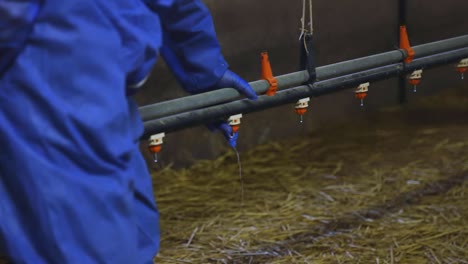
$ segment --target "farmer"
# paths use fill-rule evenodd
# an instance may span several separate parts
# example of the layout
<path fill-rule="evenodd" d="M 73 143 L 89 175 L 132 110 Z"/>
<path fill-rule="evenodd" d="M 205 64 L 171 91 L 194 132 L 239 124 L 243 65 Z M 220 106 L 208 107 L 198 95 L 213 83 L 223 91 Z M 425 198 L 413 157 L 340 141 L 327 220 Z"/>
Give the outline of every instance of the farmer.
<path fill-rule="evenodd" d="M 228 65 L 221 54 L 210 14 L 200 0 L 0 0 L 0 255 L 7 255 L 14 263 L 49 264 L 99 263 L 126 264 L 151 263 L 159 247 L 158 213 L 154 200 L 151 180 L 138 146 L 143 127 L 136 103 L 129 97 L 143 84 L 159 55 L 163 57 L 187 92 L 196 93 L 231 86 L 252 100 L 257 96 L 247 83 L 228 69 Z M 229 126 L 222 124 L 221 128 L 226 135 L 230 135 Z"/>

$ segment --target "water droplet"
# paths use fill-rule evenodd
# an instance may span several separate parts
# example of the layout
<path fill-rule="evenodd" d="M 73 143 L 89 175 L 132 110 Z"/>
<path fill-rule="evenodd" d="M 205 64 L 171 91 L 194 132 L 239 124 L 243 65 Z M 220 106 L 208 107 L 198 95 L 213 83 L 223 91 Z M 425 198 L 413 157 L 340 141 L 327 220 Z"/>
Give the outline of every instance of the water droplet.
<path fill-rule="evenodd" d="M 153 159 L 156 164 L 158 162 L 158 158 L 157 153 L 154 153 L 153 155 Z"/>
<path fill-rule="evenodd" d="M 364 105 L 364 101 L 365 100 L 361 99 L 361 103 L 360 106 L 363 107 Z"/>
<path fill-rule="evenodd" d="M 303 115 L 300 115 L 300 123 L 303 123 Z"/>
<path fill-rule="evenodd" d="M 461 73 L 461 80 L 464 80 L 464 73 Z"/>
<path fill-rule="evenodd" d="M 416 93 L 417 91 L 417 87 L 415 84 L 413 87 L 413 92 Z"/>

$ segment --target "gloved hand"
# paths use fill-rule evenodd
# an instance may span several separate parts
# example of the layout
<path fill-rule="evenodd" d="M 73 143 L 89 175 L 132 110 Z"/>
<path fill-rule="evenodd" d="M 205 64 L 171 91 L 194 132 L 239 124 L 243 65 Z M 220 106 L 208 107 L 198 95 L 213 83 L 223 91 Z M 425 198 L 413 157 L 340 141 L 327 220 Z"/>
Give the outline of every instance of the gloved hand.
<path fill-rule="evenodd" d="M 255 92 L 247 82 L 236 74 L 228 69 L 217 83 L 214 85 L 213 90 L 217 89 L 226 88 L 234 88 L 240 93 L 244 95 L 248 98 L 252 100 L 256 100 L 258 97 Z"/>
<path fill-rule="evenodd" d="M 215 85 L 212 89 L 230 88 L 234 88 L 240 93 L 244 95 L 248 98 L 255 101 L 258 97 L 255 92 L 247 82 L 243 79 L 233 72 L 228 69 L 221 78 Z M 238 132 L 232 134 L 232 129 L 230 125 L 226 122 L 218 122 L 207 126 L 211 130 L 217 130 L 221 131 L 231 147 L 235 148 L 237 143 Z"/>
<path fill-rule="evenodd" d="M 230 125 L 226 122 L 222 121 L 216 123 L 207 125 L 208 128 L 212 131 L 214 131 L 219 130 L 227 140 L 229 145 L 234 148 L 236 147 L 237 141 L 240 132 L 232 133 L 232 129 Z"/>

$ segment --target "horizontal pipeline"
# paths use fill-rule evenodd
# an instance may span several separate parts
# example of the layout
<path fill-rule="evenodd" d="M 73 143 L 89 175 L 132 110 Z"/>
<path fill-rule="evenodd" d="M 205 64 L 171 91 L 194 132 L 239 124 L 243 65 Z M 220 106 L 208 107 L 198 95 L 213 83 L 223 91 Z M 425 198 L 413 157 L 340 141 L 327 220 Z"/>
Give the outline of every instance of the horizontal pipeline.
<path fill-rule="evenodd" d="M 428 56 L 414 60 L 410 64 L 397 63 L 347 75 L 327 80 L 314 83 L 312 87 L 304 85 L 279 91 L 273 96 L 259 96 L 258 100 L 254 101 L 246 99 L 242 99 L 218 105 L 208 107 L 178 114 L 144 122 L 145 132 L 143 138 L 146 138 L 153 134 L 163 132 L 168 133 L 185 128 L 212 122 L 236 114 L 241 113 L 245 114 L 295 102 L 301 98 L 310 97 L 317 97 L 353 87 L 365 82 L 370 82 L 392 78 L 404 73 L 408 73 L 418 69 L 434 67 L 455 62 L 463 58 L 468 57 L 468 47 L 451 51 Z"/>
<path fill-rule="evenodd" d="M 199 94 L 180 98 L 140 107 L 140 111 L 143 121 L 147 121 L 171 115 L 235 100 L 242 97 L 234 88 L 226 88 Z M 331 78 L 382 66 L 402 61 L 406 56 L 405 50 L 395 50 L 392 51 L 360 58 L 323 66 L 316 69 L 317 75 L 317 80 L 325 80 Z M 415 58 L 420 58 L 434 54 L 464 47 L 468 47 L 468 35 L 458 37 L 434 42 L 412 47 L 416 53 Z M 300 85 L 308 80 L 308 75 L 307 71 L 300 71 L 284 75 L 277 76 L 278 84 L 278 89 L 282 89 Z M 257 94 L 264 94 L 269 87 L 268 81 L 259 80 L 249 83 Z"/>

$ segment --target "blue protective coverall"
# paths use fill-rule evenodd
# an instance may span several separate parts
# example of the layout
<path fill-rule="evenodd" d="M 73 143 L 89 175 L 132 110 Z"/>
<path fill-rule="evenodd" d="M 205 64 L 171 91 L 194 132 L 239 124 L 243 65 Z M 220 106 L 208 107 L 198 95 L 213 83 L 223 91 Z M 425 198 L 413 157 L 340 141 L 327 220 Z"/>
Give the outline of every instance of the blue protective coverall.
<path fill-rule="evenodd" d="M 227 65 L 221 54 L 210 15 L 204 5 L 197 0 L 0 0 L 0 254 L 6 254 L 16 263 L 48 264 L 93 263 L 133 264 L 149 263 L 159 248 L 158 212 L 154 203 L 151 179 L 138 147 L 139 138 L 143 129 L 137 106 L 128 96 L 129 88 L 141 82 L 149 73 L 159 53 L 163 56 L 185 89 L 190 92 L 201 92 L 214 85 L 227 70 Z"/>

